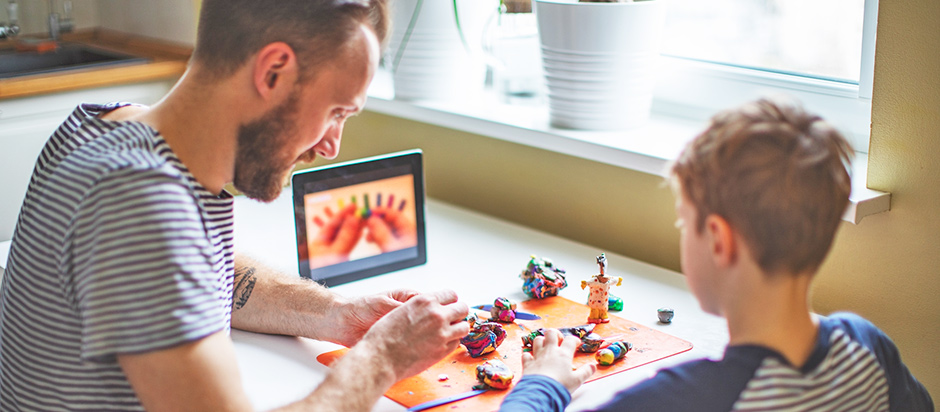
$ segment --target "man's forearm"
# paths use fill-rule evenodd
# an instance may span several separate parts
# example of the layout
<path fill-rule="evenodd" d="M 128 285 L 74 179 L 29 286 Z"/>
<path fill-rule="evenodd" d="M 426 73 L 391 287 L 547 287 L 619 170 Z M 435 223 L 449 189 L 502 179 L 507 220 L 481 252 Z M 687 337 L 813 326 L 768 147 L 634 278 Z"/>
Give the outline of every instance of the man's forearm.
<path fill-rule="evenodd" d="M 329 374 L 316 390 L 305 398 L 278 411 L 335 411 L 339 412 L 371 410 L 380 397 L 396 382 L 395 374 L 386 358 L 389 355 L 379 348 L 371 346 L 371 343 L 363 342 L 353 348 L 331 366 Z"/>
<path fill-rule="evenodd" d="M 318 331 L 329 330 L 323 327 L 329 321 L 330 314 L 336 306 L 342 303 L 344 299 L 315 282 L 298 277 L 280 273 L 242 254 L 236 254 L 235 263 L 235 277 L 233 283 L 232 326 L 239 329 L 256 332 L 318 338 Z"/>

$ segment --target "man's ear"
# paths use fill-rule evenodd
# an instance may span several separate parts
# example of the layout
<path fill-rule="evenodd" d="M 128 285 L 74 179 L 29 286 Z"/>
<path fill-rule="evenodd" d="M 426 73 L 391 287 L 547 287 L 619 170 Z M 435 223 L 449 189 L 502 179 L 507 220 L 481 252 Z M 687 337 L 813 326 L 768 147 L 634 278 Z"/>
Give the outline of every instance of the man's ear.
<path fill-rule="evenodd" d="M 254 88 L 262 99 L 267 100 L 273 99 L 277 100 L 280 94 L 290 92 L 296 79 L 298 67 L 295 53 L 290 46 L 282 42 L 274 42 L 263 47 L 258 53 L 254 63 L 252 80 Z"/>
<path fill-rule="evenodd" d="M 737 242 L 732 226 L 722 217 L 714 214 L 706 217 L 705 224 L 705 230 L 708 236 L 710 250 L 715 263 L 719 267 L 725 267 L 729 266 L 735 262 L 739 253 Z"/>

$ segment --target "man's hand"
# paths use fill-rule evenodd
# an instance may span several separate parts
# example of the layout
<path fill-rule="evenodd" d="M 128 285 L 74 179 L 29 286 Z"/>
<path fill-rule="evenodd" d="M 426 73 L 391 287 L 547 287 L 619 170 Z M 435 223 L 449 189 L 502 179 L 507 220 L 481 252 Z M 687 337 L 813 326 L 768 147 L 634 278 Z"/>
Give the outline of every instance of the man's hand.
<path fill-rule="evenodd" d="M 334 307 L 334 313 L 331 317 L 336 320 L 335 327 L 322 334 L 319 338 L 350 347 L 356 344 L 374 323 L 391 311 L 401 306 L 405 302 L 419 293 L 412 290 L 401 289 L 390 291 L 384 294 L 370 295 L 351 299 Z"/>
<path fill-rule="evenodd" d="M 464 320 L 470 308 L 464 303 L 458 302 L 456 294 L 452 291 L 441 291 L 434 293 L 416 295 L 377 321 L 354 350 L 362 346 L 366 350 L 374 350 L 376 356 L 383 360 L 396 381 L 416 374 L 426 369 L 456 349 L 460 339 L 469 333 L 469 324 Z"/>
<path fill-rule="evenodd" d="M 552 378 L 567 388 L 570 393 L 582 385 L 596 370 L 596 366 L 592 362 L 584 365 L 572 371 L 572 362 L 575 350 L 580 344 L 580 340 L 574 336 L 563 337 L 561 333 L 555 329 L 547 329 L 544 336 L 536 337 L 532 344 L 532 353 L 526 352 L 522 353 L 523 375 L 542 375 Z"/>

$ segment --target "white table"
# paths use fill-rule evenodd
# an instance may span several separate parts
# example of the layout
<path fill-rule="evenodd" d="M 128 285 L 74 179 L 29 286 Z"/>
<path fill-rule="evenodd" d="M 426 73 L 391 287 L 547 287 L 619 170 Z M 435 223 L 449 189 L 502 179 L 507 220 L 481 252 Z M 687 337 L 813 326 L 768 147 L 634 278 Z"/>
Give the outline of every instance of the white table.
<path fill-rule="evenodd" d="M 426 291 L 448 288 L 455 290 L 463 301 L 471 305 L 489 303 L 498 295 L 525 301 L 519 277 L 531 254 L 550 258 L 568 273 L 569 286 L 559 294 L 574 301 L 585 301 L 588 294 L 577 285 L 597 272 L 595 257 L 604 251 L 436 201 L 429 200 L 427 210 L 427 236 L 428 264 L 338 286 L 333 289 L 347 297 L 375 293 L 398 287 L 406 287 Z M 695 347 L 690 351 L 586 384 L 576 392 L 570 410 L 579 410 L 597 405 L 607 399 L 617 390 L 652 375 L 657 369 L 690 359 L 704 357 L 720 357 L 727 340 L 726 326 L 722 319 L 702 313 L 680 274 L 607 252 L 609 274 L 624 277 L 623 286 L 611 289 L 616 296 L 633 296 L 624 302 L 624 311 L 614 314 L 692 342 Z M 337 345 L 312 340 L 234 331 L 233 336 L 244 385 L 255 407 L 264 410 L 285 404 L 309 394 L 323 379 L 329 370 L 316 361 L 316 355 L 336 349 Z M 235 206 L 236 247 L 270 264 L 296 274 L 296 251 L 290 191 L 286 191 L 279 199 L 269 205 L 238 197 Z M 657 308 L 670 306 L 677 312 L 671 325 L 657 323 Z M 403 406 L 383 397 L 372 410 L 377 411 L 403 411 Z"/>
<path fill-rule="evenodd" d="M 569 286 L 559 294 L 574 301 L 585 301 L 587 294 L 577 285 L 597 272 L 595 256 L 604 251 L 443 203 L 430 200 L 427 209 L 427 236 L 428 264 L 338 286 L 333 289 L 347 296 L 375 293 L 398 287 L 427 291 L 451 288 L 469 305 L 490 303 L 497 295 L 525 301 L 519 277 L 531 254 L 550 258 L 568 273 Z M 569 412 L 595 406 L 609 398 L 614 392 L 653 374 L 657 369 L 690 359 L 704 357 L 720 357 L 727 340 L 726 326 L 722 319 L 703 313 L 687 288 L 681 274 L 607 252 L 609 274 L 624 277 L 623 285 L 611 290 L 617 296 L 634 296 L 624 301 L 624 311 L 614 314 L 692 342 L 695 347 L 690 351 L 586 384 L 575 393 Z M 232 334 L 244 386 L 256 410 L 265 410 L 292 402 L 311 392 L 324 378 L 329 369 L 316 362 L 316 355 L 340 348 L 334 344 L 307 339 L 259 334 L 235 330 Z M 297 274 L 291 196 L 286 190 L 274 203 L 265 204 L 238 197 L 235 203 L 236 247 L 273 266 Z M 677 312 L 671 325 L 662 325 L 657 322 L 656 309 L 665 306 L 672 307 Z M 374 407 L 373 411 L 401 411 L 405 408 L 384 397 Z M 0 242 L 0 266 L 5 265 L 10 242 Z"/>

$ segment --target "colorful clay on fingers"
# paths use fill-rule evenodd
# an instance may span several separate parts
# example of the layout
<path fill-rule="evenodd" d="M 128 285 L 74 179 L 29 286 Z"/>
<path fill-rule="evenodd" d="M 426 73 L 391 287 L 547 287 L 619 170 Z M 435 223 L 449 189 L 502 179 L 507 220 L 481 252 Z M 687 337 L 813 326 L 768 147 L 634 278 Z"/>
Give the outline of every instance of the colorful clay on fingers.
<path fill-rule="evenodd" d="M 607 366 L 611 365 L 618 360 L 623 358 L 632 348 L 634 346 L 629 342 L 621 341 L 617 341 L 612 343 L 607 347 L 598 351 L 595 355 L 595 357 L 598 363 L 603 366 Z"/>
<path fill-rule="evenodd" d="M 507 323 L 511 323 L 515 320 L 516 316 L 515 312 L 517 305 L 515 302 L 503 297 L 499 297 L 495 301 L 490 311 L 491 315 L 490 321 Z"/>
<path fill-rule="evenodd" d="M 497 389 L 505 389 L 510 388 L 514 375 L 512 371 L 504 362 L 497 360 L 489 360 L 476 367 L 476 374 L 478 381 L 490 388 Z"/>

